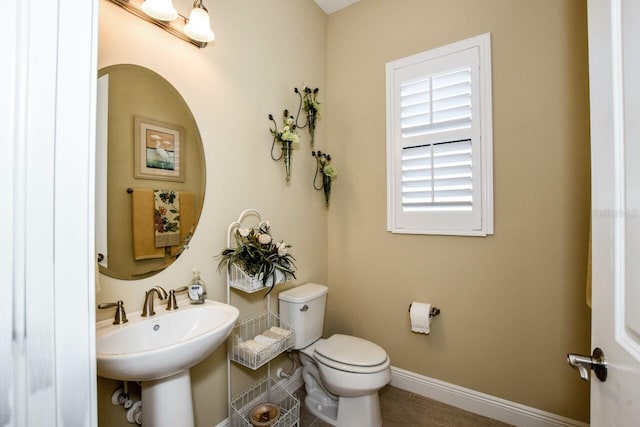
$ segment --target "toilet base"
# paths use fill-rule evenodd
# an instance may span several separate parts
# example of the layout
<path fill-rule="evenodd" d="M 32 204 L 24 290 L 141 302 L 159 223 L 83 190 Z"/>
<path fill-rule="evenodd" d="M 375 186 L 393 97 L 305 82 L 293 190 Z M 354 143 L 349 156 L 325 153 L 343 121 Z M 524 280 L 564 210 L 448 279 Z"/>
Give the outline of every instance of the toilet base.
<path fill-rule="evenodd" d="M 338 427 L 381 427 L 382 423 L 378 391 L 362 396 L 350 397 L 336 396 L 328 391 L 321 380 L 321 376 L 315 361 L 308 353 L 308 349 L 299 353 L 301 362 L 303 366 L 303 379 L 306 392 L 305 405 L 309 412 L 326 423 Z"/>
<path fill-rule="evenodd" d="M 300 352 L 300 359 L 303 365 L 303 378 L 306 394 L 305 401 L 305 405 L 309 411 L 318 418 L 332 425 L 335 425 L 338 411 L 338 397 L 330 394 L 323 386 L 320 380 L 320 376 L 316 365 L 311 358 Z"/>
<path fill-rule="evenodd" d="M 382 423 L 378 392 L 371 395 L 358 397 L 340 397 L 338 402 L 322 399 L 318 399 L 311 395 L 307 395 L 305 399 L 305 405 L 308 411 L 318 418 L 327 423 L 337 427 L 381 427 Z"/>
<path fill-rule="evenodd" d="M 367 396 L 355 397 L 339 397 L 338 412 L 336 427 L 381 427 L 382 423 L 378 392 Z"/>
<path fill-rule="evenodd" d="M 304 402 L 307 409 L 312 415 L 331 425 L 336 426 L 338 407 L 337 401 L 326 399 L 324 399 L 320 396 L 307 395 Z"/>

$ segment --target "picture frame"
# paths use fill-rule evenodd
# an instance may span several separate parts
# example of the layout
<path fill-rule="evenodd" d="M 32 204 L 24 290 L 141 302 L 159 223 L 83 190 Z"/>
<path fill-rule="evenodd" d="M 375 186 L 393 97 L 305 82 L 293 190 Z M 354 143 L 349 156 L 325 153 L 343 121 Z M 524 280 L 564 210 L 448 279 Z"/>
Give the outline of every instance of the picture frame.
<path fill-rule="evenodd" d="M 185 158 L 184 129 L 180 126 L 166 123 L 140 116 L 134 116 L 134 178 L 141 179 L 159 180 L 185 182 Z"/>

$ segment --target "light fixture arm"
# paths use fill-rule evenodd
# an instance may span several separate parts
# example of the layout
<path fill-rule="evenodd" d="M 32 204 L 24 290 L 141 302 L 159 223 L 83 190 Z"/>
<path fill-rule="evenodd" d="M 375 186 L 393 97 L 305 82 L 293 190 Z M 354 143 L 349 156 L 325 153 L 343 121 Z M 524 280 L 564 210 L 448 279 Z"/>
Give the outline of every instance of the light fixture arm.
<path fill-rule="evenodd" d="M 199 48 L 204 48 L 209 43 L 196 40 L 185 34 L 184 29 L 185 25 L 188 23 L 188 19 L 179 13 L 177 19 L 169 22 L 156 19 L 148 15 L 141 8 L 142 0 L 108 0 L 136 16 L 161 28 L 173 35 Z M 194 7 L 198 4 L 197 7 L 207 11 L 207 10 L 202 3 L 203 0 L 195 0 Z"/>
<path fill-rule="evenodd" d="M 206 12 L 208 13 L 208 9 L 204 6 L 203 1 L 204 0 L 195 0 L 193 4 L 193 8 L 198 8 L 202 9 Z"/>

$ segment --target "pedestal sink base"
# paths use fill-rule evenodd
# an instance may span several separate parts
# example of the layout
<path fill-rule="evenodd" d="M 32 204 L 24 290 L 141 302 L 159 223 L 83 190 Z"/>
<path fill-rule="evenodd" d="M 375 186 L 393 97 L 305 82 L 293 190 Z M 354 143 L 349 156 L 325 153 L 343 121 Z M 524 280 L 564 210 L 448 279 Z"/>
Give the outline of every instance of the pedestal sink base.
<path fill-rule="evenodd" d="M 203 305 L 184 304 L 177 310 L 161 310 L 153 316 L 143 317 L 140 312 L 130 314 L 128 323 L 114 325 L 110 318 L 96 323 L 96 355 L 98 376 L 125 381 L 142 381 L 142 417 L 144 427 L 194 427 L 194 420 L 189 369 L 202 361 L 217 349 L 231 333 L 239 314 L 238 308 L 206 299 Z"/>
<path fill-rule="evenodd" d="M 143 416 L 143 427 L 194 427 L 194 420 L 190 376 L 188 369 L 169 377 L 158 380 L 148 381 L 143 381 L 141 385 Z"/>

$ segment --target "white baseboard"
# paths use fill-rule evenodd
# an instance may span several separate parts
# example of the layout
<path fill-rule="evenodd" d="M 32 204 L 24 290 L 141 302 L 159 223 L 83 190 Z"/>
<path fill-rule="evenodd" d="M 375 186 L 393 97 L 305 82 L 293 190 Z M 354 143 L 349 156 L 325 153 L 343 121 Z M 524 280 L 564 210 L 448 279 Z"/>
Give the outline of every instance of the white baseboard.
<path fill-rule="evenodd" d="M 516 426 L 529 427 L 589 427 L 585 423 L 506 400 L 408 371 L 392 366 L 391 385 L 398 388 L 408 391 L 481 415 Z"/>
<path fill-rule="evenodd" d="M 398 388 L 414 393 L 481 415 L 519 427 L 589 427 L 588 424 L 575 420 L 516 403 L 449 383 L 421 375 L 392 366 L 391 385 Z M 288 391 L 292 393 L 303 386 L 302 369 L 300 366 L 289 378 L 280 383 Z M 227 427 L 230 422 L 226 418 L 214 427 Z"/>

